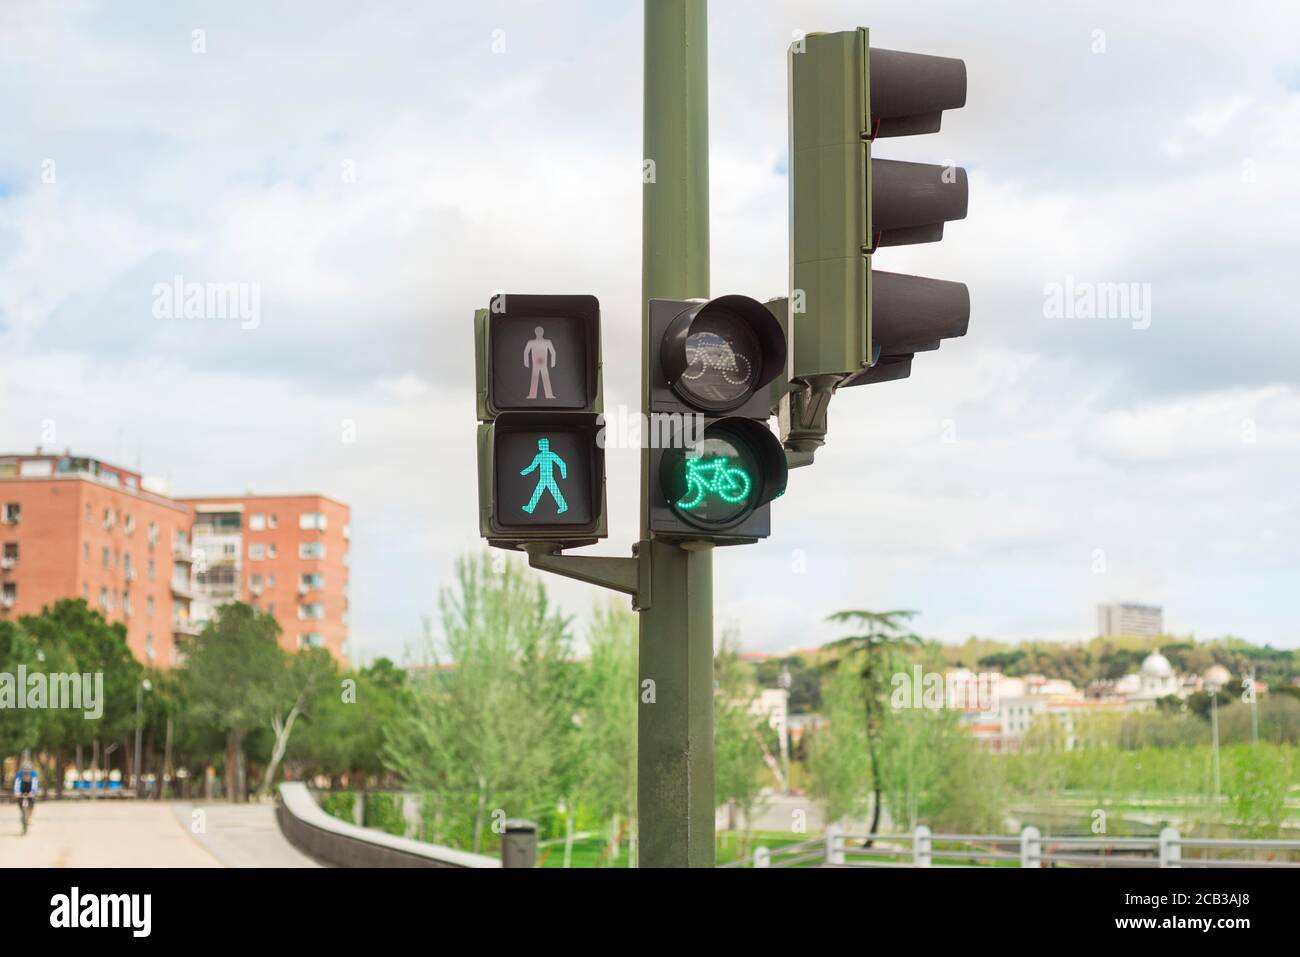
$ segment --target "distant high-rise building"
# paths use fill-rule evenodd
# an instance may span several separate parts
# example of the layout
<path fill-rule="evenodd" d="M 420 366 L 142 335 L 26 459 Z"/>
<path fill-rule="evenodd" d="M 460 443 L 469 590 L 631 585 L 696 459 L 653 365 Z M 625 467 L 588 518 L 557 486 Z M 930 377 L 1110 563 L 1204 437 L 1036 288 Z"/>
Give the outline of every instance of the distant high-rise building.
<path fill-rule="evenodd" d="M 240 599 L 273 616 L 281 626 L 283 648 L 324 647 L 342 662 L 347 638 L 349 507 L 322 495 L 259 496 L 251 495 L 178 499 L 150 490 L 140 474 L 86 457 L 38 451 L 33 455 L 0 455 L 0 619 L 35 613 L 61 598 L 80 597 L 109 620 L 125 624 L 129 649 L 142 662 L 165 668 L 180 663 L 180 639 L 196 634 L 222 604 Z"/>
<path fill-rule="evenodd" d="M 1098 619 L 1098 635 L 1105 637 L 1132 636 L 1156 636 L 1164 634 L 1162 608 L 1158 606 L 1150 606 L 1133 603 L 1118 603 L 1097 605 Z"/>

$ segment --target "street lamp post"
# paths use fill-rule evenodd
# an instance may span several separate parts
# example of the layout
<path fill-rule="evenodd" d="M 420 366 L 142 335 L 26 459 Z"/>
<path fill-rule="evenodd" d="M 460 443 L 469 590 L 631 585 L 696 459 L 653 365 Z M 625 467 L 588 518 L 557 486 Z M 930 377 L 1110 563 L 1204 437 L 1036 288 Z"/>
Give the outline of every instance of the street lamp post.
<path fill-rule="evenodd" d="M 137 797 L 140 796 L 141 756 L 142 740 L 142 712 L 143 692 L 151 690 L 151 682 L 147 679 L 143 679 L 137 687 L 136 725 L 134 750 L 133 773 L 132 778 Z"/>
<path fill-rule="evenodd" d="M 1219 735 L 1217 705 L 1218 688 L 1216 686 L 1211 692 L 1211 712 L 1213 757 L 1214 795 L 1216 814 L 1220 803 L 1221 785 L 1219 746 Z"/>

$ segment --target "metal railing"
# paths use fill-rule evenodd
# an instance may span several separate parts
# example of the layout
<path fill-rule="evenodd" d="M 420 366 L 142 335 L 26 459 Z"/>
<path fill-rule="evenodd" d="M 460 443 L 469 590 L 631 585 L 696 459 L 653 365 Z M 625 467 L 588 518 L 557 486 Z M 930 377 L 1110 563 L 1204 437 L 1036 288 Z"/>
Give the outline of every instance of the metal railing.
<path fill-rule="evenodd" d="M 830 867 L 861 866 L 894 867 L 958 867 L 967 866 L 1175 868 L 1179 867 L 1300 868 L 1300 840 L 1259 840 L 1182 837 L 1176 828 L 1166 826 L 1157 837 L 1043 836 L 1036 827 L 1027 826 L 1017 835 L 973 835 L 934 833 L 923 824 L 910 833 L 871 836 L 847 834 L 837 825 L 830 825 L 822 835 L 788 845 L 755 848 L 750 858 L 722 865 L 726 867 Z M 1197 853 L 1184 855 L 1184 849 Z"/>

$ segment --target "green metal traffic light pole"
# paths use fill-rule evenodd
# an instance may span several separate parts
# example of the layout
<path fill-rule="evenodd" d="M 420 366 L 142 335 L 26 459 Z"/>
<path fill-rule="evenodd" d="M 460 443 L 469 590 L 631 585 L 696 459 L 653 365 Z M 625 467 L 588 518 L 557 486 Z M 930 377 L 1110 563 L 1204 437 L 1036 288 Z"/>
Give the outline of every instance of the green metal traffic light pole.
<path fill-rule="evenodd" d="M 641 558 L 649 561 L 654 598 L 640 609 L 638 737 L 638 863 L 644 867 L 711 867 L 715 864 L 713 724 L 713 615 L 712 545 L 675 545 L 651 539 L 649 527 L 650 449 L 641 449 Z M 682 299 L 709 297 L 709 198 L 707 78 L 707 3 L 703 0 L 646 0 L 644 64 L 644 154 L 642 281 L 642 411 L 649 422 L 648 301 L 653 298 Z"/>
<path fill-rule="evenodd" d="M 532 567 L 630 594 L 640 615 L 638 705 L 638 836 L 640 867 L 711 867 L 715 864 L 713 717 L 712 543 L 672 544 L 650 538 L 650 448 L 641 451 L 640 539 L 631 558 L 565 555 L 560 543 L 532 542 L 525 546 Z M 705 0 L 645 0 L 644 134 L 646 169 L 643 188 L 642 413 L 650 422 L 649 299 L 707 299 L 709 290 L 707 55 L 707 5 Z"/>

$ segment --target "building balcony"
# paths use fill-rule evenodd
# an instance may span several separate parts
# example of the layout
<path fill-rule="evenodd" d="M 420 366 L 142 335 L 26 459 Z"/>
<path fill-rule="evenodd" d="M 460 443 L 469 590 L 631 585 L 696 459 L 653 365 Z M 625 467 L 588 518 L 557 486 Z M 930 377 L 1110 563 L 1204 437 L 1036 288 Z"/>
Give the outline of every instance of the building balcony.
<path fill-rule="evenodd" d="M 194 637 L 200 633 L 201 629 L 197 623 L 187 620 L 174 620 L 172 626 L 172 631 L 173 635 L 180 636 Z"/>
<path fill-rule="evenodd" d="M 0 570 L 6 571 L 11 570 L 16 566 L 17 558 L 9 557 L 0 558 Z"/>
<path fill-rule="evenodd" d="M 191 549 L 189 545 L 178 545 L 174 544 L 172 548 L 172 557 L 174 562 L 192 563 L 193 559 Z"/>
<path fill-rule="evenodd" d="M 173 579 L 170 584 L 171 591 L 174 596 L 190 599 L 194 598 L 194 592 L 192 587 L 188 581 L 181 582 Z"/>

